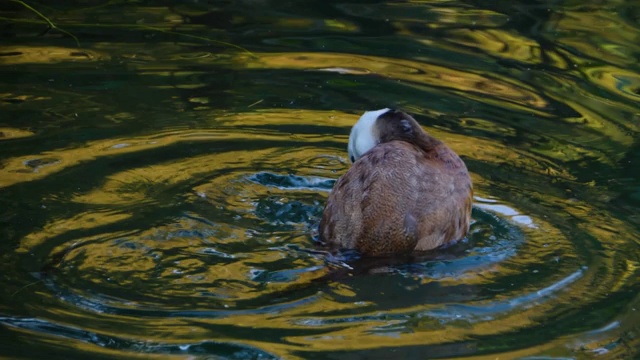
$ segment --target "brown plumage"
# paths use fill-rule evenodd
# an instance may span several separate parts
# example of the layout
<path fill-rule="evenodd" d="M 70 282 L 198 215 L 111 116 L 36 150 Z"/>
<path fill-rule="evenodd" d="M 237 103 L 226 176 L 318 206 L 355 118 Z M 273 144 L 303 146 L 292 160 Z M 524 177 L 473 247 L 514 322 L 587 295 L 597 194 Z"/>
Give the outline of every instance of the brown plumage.
<path fill-rule="evenodd" d="M 464 162 L 444 143 L 426 133 L 412 117 L 400 111 L 385 109 L 365 113 L 351 131 L 349 143 L 349 155 L 354 164 L 336 183 L 328 199 L 319 228 L 320 240 L 333 248 L 356 249 L 364 255 L 377 256 L 400 254 L 433 249 L 464 237 L 469 230 L 472 201 L 472 184 Z"/>

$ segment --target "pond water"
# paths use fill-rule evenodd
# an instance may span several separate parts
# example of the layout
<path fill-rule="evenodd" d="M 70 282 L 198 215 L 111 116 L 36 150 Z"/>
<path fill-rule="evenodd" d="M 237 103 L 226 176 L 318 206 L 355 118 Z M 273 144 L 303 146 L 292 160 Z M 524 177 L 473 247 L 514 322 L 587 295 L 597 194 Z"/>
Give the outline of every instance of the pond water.
<path fill-rule="evenodd" d="M 640 3 L 633 1 L 420 1 L 114 1 L 3 2 L 0 6 L 0 288 L 0 355 L 15 358 L 281 358 L 285 359 L 444 358 L 631 358 L 640 354 L 640 65 Z M 349 168 L 346 149 L 349 130 L 362 112 L 389 106 L 409 111 L 431 133 L 447 142 L 465 160 L 474 180 L 475 196 L 471 234 L 455 246 L 409 261 L 370 261 L 353 254 L 327 254 L 315 245 L 316 228 L 328 194 L 335 180 Z"/>

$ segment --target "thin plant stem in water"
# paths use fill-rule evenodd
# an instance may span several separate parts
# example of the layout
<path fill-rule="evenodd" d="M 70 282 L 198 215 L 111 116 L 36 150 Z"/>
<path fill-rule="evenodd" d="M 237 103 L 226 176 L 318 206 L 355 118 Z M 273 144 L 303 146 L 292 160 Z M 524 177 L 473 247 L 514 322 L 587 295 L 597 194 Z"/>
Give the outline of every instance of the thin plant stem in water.
<path fill-rule="evenodd" d="M 249 105 L 248 108 L 250 108 L 263 102 L 264 100 L 265 99 L 261 99 Z"/>
<path fill-rule="evenodd" d="M 221 44 L 228 47 L 232 47 L 243 51 L 253 58 L 258 58 L 255 54 L 245 48 L 235 44 L 219 40 L 212 39 L 202 36 L 193 35 L 169 30 L 165 30 L 160 28 L 141 24 L 131 26 L 127 25 L 127 27 L 140 28 L 164 33 L 177 35 L 196 39 L 208 42 Z M 45 21 L 50 28 L 57 30 L 73 38 L 75 41 L 78 47 L 80 47 L 80 43 L 77 37 L 71 33 L 59 27 L 39 11 L 28 4 L 21 0 L 10 0 L 17 3 L 18 3 L 33 12 Z"/>
<path fill-rule="evenodd" d="M 60 28 L 56 25 L 48 18 L 37 10 L 28 4 L 23 1 L 19 0 L 10 0 L 12 1 L 20 4 L 26 8 L 33 12 L 41 18 L 47 23 L 50 28 L 57 30 L 73 38 L 76 43 L 77 46 L 80 47 L 80 43 L 77 37 L 71 33 L 65 30 Z"/>
<path fill-rule="evenodd" d="M 42 280 L 36 280 L 38 281 L 31 282 L 15 291 L 11 296 L 12 298 L 20 292 L 29 287 L 42 282 Z"/>

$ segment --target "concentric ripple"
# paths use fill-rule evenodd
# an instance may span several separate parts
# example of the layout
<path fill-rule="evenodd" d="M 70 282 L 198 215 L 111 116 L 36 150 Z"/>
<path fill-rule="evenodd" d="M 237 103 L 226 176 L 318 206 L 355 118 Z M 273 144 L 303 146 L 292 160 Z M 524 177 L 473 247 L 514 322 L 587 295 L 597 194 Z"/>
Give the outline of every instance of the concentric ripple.
<path fill-rule="evenodd" d="M 475 172 L 477 193 L 470 236 L 454 246 L 408 261 L 383 261 L 332 256 L 316 246 L 313 237 L 327 195 L 339 173 L 348 166 L 339 147 L 327 152 L 328 136 L 317 145 L 278 130 L 251 140 L 254 148 L 251 152 L 220 145 L 233 138 L 233 143 L 250 141 L 228 129 L 205 133 L 170 133 L 117 141 L 130 146 L 92 145 L 104 152 L 95 161 L 114 152 L 128 156 L 144 150 L 148 158 L 162 159 L 152 154 L 169 146 L 182 147 L 183 143 L 221 150 L 139 166 L 122 165 L 94 187 L 73 195 L 70 200 L 82 206 L 83 211 L 53 218 L 43 229 L 25 236 L 19 251 L 38 255 L 42 262 L 38 277 L 59 308 L 74 309 L 62 320 L 53 315 L 3 320 L 5 324 L 34 332 L 44 331 L 99 346 L 128 348 L 133 351 L 198 354 L 205 345 L 207 331 L 275 331 L 288 334 L 285 349 L 274 351 L 275 343 L 257 345 L 240 335 L 235 337 L 248 355 L 256 347 L 273 354 L 315 346 L 330 352 L 340 350 L 345 341 L 361 348 L 407 345 L 430 346 L 445 341 L 455 344 L 473 335 L 493 336 L 502 332 L 539 326 L 538 314 L 553 317 L 574 305 L 575 297 L 589 296 L 598 277 L 615 275 L 590 270 L 579 243 L 565 235 L 562 228 L 542 214 L 524 212 L 485 190 L 490 182 Z M 140 344 L 134 328 L 114 334 L 104 331 L 104 324 L 134 317 L 144 329 L 154 328 L 158 338 L 174 339 L 173 343 Z M 465 140 L 433 130 L 455 146 Z M 155 328 L 162 319 L 172 319 L 169 327 Z M 87 324 L 80 333 L 69 323 Z M 344 123 L 354 121 L 354 115 L 342 115 Z M 64 151 L 55 157 L 65 160 Z M 303 117 L 324 116 L 310 113 Z"/>
<path fill-rule="evenodd" d="M 87 44 L 80 52 L 56 32 L 42 34 L 41 24 L 9 8 L 4 30 L 11 42 L 0 55 L 0 109 L 4 113 L 0 132 L 0 282 L 5 291 L 0 294 L 0 353 L 18 358 L 166 358 L 296 359 L 391 358 L 547 358 L 634 357 L 640 347 L 640 267 L 638 201 L 639 122 L 636 6 L 619 4 L 402 2 L 352 4 L 293 2 L 258 4 L 185 2 L 171 6 L 111 2 L 88 9 L 69 8 L 53 20 Z M 330 189 L 349 166 L 346 153 L 349 130 L 362 111 L 386 107 L 401 107 L 462 156 L 472 175 L 475 195 L 470 236 L 449 247 L 408 258 L 369 259 L 352 252 L 330 253 L 316 243 L 317 226 Z"/>

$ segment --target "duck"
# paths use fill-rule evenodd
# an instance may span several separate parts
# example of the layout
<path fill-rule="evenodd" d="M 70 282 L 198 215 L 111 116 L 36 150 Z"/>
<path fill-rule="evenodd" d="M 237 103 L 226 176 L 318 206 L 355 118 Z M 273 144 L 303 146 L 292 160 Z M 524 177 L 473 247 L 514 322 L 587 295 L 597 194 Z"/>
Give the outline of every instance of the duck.
<path fill-rule="evenodd" d="M 354 250 L 365 256 L 390 256 L 423 252 L 447 246 L 466 237 L 470 228 L 473 197 L 473 188 L 471 179 L 464 161 L 442 141 L 428 134 L 413 117 L 403 111 L 385 108 L 365 112 L 352 127 L 348 143 L 348 155 L 352 166 L 335 183 L 327 199 L 318 228 L 319 243 L 333 249 Z"/>

